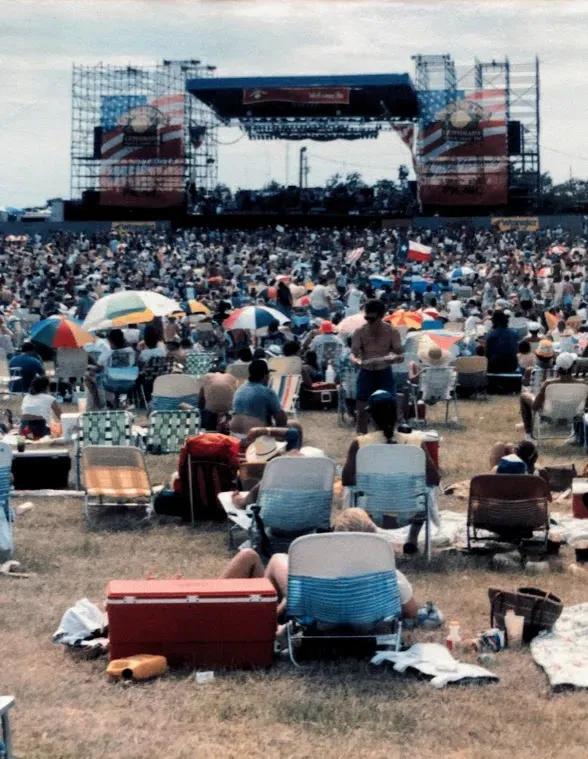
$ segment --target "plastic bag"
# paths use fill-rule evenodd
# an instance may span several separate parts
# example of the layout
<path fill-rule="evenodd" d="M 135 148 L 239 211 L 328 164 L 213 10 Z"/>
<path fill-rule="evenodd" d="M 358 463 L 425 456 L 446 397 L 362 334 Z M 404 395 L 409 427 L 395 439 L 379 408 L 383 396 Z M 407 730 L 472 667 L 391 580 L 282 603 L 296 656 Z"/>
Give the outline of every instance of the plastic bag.
<path fill-rule="evenodd" d="M 85 598 L 80 600 L 64 614 L 57 630 L 52 637 L 52 642 L 70 645 L 80 645 L 82 641 L 90 638 L 103 636 L 107 625 L 107 615 L 87 599 Z"/>

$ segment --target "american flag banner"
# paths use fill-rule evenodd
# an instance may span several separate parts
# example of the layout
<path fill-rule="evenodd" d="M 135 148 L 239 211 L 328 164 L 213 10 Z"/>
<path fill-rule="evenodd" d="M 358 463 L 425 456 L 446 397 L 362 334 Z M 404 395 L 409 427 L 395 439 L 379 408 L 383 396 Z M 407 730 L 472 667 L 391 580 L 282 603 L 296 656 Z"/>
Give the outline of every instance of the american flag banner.
<path fill-rule="evenodd" d="M 417 149 L 420 198 L 423 203 L 447 205 L 493 205 L 505 203 L 507 199 L 508 171 L 506 93 L 503 89 L 489 89 L 470 92 L 447 90 L 424 91 L 418 94 L 421 117 Z"/>
<path fill-rule="evenodd" d="M 392 127 L 392 131 L 396 133 L 402 141 L 410 150 L 413 164 L 413 168 L 415 165 L 415 138 L 416 130 L 415 125 L 411 124 L 407 125 L 395 124 Z"/>
<path fill-rule="evenodd" d="M 364 247 L 359 247 L 347 253 L 346 262 L 348 264 L 352 264 L 358 262 L 364 252 Z"/>
<path fill-rule="evenodd" d="M 182 201 L 184 186 L 184 93 L 176 93 L 153 98 L 143 95 L 103 96 L 101 103 L 101 178 L 100 187 L 102 204 L 168 206 Z"/>

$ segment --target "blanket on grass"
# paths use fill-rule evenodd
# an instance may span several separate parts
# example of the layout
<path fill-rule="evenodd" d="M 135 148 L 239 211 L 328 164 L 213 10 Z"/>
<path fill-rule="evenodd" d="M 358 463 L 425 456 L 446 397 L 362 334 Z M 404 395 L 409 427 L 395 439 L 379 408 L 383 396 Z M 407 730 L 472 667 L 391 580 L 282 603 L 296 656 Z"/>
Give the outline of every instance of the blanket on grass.
<path fill-rule="evenodd" d="M 536 663 L 543 668 L 553 689 L 557 690 L 569 687 L 588 688 L 588 603 L 563 608 L 562 614 L 551 631 L 542 633 L 531 642 L 531 653 Z"/>

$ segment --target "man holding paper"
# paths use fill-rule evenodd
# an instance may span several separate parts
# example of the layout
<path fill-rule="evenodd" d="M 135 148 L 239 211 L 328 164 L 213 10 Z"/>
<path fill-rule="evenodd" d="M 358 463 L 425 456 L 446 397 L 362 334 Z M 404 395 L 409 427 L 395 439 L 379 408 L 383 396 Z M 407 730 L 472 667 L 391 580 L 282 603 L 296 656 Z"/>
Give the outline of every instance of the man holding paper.
<path fill-rule="evenodd" d="M 351 359 L 360 369 L 357 380 L 357 430 L 359 434 L 367 434 L 367 415 L 365 409 L 366 404 L 371 395 L 378 390 L 384 390 L 396 397 L 395 381 L 391 366 L 404 360 L 400 333 L 390 325 L 384 322 L 385 308 L 381 300 L 371 300 L 366 304 L 365 311 L 366 324 L 355 332 L 352 340 Z"/>

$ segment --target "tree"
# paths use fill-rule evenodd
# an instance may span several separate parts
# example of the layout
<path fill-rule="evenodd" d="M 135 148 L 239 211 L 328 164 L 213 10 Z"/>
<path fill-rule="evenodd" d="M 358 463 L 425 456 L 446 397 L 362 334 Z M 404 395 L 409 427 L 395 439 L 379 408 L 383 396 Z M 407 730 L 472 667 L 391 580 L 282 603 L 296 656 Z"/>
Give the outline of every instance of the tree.
<path fill-rule="evenodd" d="M 367 186 L 359 172 L 353 172 L 347 174 L 345 178 L 345 185 L 349 192 L 354 192 L 358 190 Z"/>

